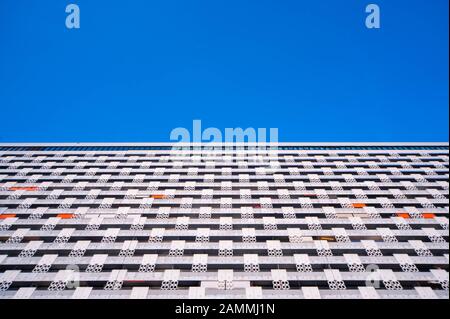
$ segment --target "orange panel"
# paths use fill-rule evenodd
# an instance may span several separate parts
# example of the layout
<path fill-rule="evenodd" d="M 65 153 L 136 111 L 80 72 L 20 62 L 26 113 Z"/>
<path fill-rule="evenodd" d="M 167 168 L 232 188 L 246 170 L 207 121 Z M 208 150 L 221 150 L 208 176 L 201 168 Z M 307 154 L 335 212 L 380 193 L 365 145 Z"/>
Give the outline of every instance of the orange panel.
<path fill-rule="evenodd" d="M 160 194 L 154 194 L 156 195 L 151 195 L 152 198 L 157 199 L 166 199 L 166 195 Z"/>
<path fill-rule="evenodd" d="M 16 217 L 16 214 L 2 214 L 1 216 L 0 214 L 0 219 L 12 218 Z"/>
<path fill-rule="evenodd" d="M 362 208 L 366 206 L 364 203 L 354 203 L 352 204 L 354 208 Z"/>
<path fill-rule="evenodd" d="M 64 219 L 69 219 L 73 218 L 74 214 L 58 214 L 57 217 Z"/>
<path fill-rule="evenodd" d="M 422 213 L 423 218 L 427 219 L 431 219 L 436 217 L 435 214 L 431 213 Z"/>
<path fill-rule="evenodd" d="M 397 214 L 396 212 L 397 217 L 401 217 L 406 219 L 411 217 L 410 216 L 408 213 L 406 213 L 398 212 Z"/>
<path fill-rule="evenodd" d="M 9 190 L 12 191 L 17 191 L 21 190 L 28 191 L 37 191 L 38 189 L 38 187 L 10 187 Z"/>

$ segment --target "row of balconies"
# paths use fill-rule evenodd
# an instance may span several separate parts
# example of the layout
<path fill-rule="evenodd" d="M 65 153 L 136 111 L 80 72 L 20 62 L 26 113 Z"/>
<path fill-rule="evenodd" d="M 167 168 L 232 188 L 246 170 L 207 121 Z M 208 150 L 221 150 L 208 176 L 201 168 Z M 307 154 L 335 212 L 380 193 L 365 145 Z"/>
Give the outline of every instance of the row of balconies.
<path fill-rule="evenodd" d="M 310 287 L 314 291 L 298 289 L 283 290 L 257 289 L 260 287 L 253 287 L 256 291 L 245 288 L 240 288 L 228 290 L 213 288 L 202 289 L 200 293 L 193 289 L 184 289 L 164 291 L 147 287 L 135 287 L 131 289 L 116 290 L 112 291 L 99 289 L 92 289 L 92 287 L 80 287 L 76 289 L 68 289 L 60 291 L 37 290 L 33 287 L 29 288 L 21 288 L 17 290 L 10 290 L 0 293 L 0 299 L 83 299 L 87 298 L 98 299 L 176 299 L 180 300 L 205 298 L 218 299 L 255 299 L 259 298 L 266 299 L 449 299 L 449 292 L 441 290 L 428 290 L 429 287 L 418 287 L 419 290 L 415 289 L 401 290 L 376 290 L 375 293 L 368 295 L 365 289 L 370 287 L 362 286 L 362 290 L 356 289 L 339 290 L 317 289 Z"/>
<path fill-rule="evenodd" d="M 391 255 L 394 253 L 404 253 L 414 255 L 416 250 L 423 249 L 440 254 L 447 253 L 449 249 L 448 242 L 428 242 L 415 239 L 401 242 L 385 242 L 381 241 L 365 240 L 350 242 L 328 242 L 324 240 L 315 240 L 295 243 L 272 240 L 273 245 L 284 253 L 282 255 L 289 256 L 299 253 L 303 253 L 311 255 L 317 255 L 317 249 L 329 249 L 333 254 L 338 256 L 348 253 L 353 253 L 366 254 L 367 249 L 377 249 L 381 251 L 382 255 Z M 140 254 L 155 253 L 167 253 L 176 245 L 183 249 L 185 255 L 192 255 L 198 253 L 203 253 L 216 256 L 221 244 L 219 241 L 213 242 L 192 242 L 179 240 L 175 241 L 149 242 L 136 242 L 135 251 Z M 76 241 L 57 243 L 51 243 L 40 241 L 36 241 L 36 251 L 48 253 L 68 253 L 74 249 L 81 247 L 90 254 L 95 254 L 103 252 L 118 253 L 123 249 L 124 242 L 92 242 L 86 238 L 81 238 Z M 267 255 L 270 240 L 260 242 L 245 242 L 237 241 L 231 242 L 231 247 L 234 255 L 241 255 L 247 253 L 256 253 L 260 255 Z M 20 252 L 27 248 L 30 242 L 8 243 L 0 243 L 0 251 L 8 255 L 14 252 Z"/>
<path fill-rule="evenodd" d="M 274 198 L 285 194 L 278 191 L 285 191 L 287 196 L 297 197 L 304 196 L 308 197 L 333 196 L 358 198 L 358 196 L 366 196 L 370 198 L 377 196 L 381 196 L 391 198 L 401 195 L 408 197 L 414 197 L 418 196 L 432 198 L 436 195 L 448 197 L 449 193 L 449 189 L 439 190 L 437 184 L 434 189 L 430 184 L 427 190 L 403 190 L 393 189 L 397 192 L 390 190 L 363 190 L 357 189 L 360 193 L 353 190 L 326 190 L 322 188 L 302 191 L 283 188 L 276 190 L 263 190 L 247 189 L 239 185 L 239 189 L 235 190 L 224 189 L 214 190 L 207 193 L 202 189 L 194 189 L 198 186 L 189 184 L 182 189 L 177 189 L 173 196 L 182 197 L 188 196 L 197 198 L 227 196 L 231 196 L 235 199 L 238 198 L 244 199 L 249 197 L 270 197 Z M 72 190 L 61 185 L 62 189 L 29 191 L 20 189 L 14 190 L 0 191 L 0 197 L 6 198 L 14 193 L 19 193 L 21 197 L 30 196 L 41 198 L 45 198 L 49 196 L 77 197 L 78 198 L 93 194 L 100 197 L 112 196 L 117 199 L 151 197 L 159 191 L 132 189 L 127 185 L 127 190 L 106 190 L 94 189 L 94 193 L 90 190 Z M 164 190 L 161 190 L 161 197 L 164 197 Z"/>
<path fill-rule="evenodd" d="M 416 199 L 392 199 L 386 198 L 353 199 L 351 202 L 349 198 L 333 199 L 298 198 L 292 199 L 272 199 L 268 198 L 252 199 L 215 198 L 209 199 L 200 199 L 188 197 L 183 198 L 163 199 L 154 201 L 153 198 L 129 199 L 117 199 L 113 198 L 93 199 L 78 199 L 74 198 L 48 199 L 40 199 L 33 197 L 28 197 L 23 199 L 6 199 L 0 201 L 0 205 L 4 207 L 13 208 L 26 209 L 34 207 L 48 207 L 57 208 L 62 204 L 61 209 L 75 208 L 86 206 L 92 208 L 119 208 L 125 206 L 132 208 L 140 208 L 144 211 L 152 207 L 166 207 L 186 209 L 197 208 L 204 206 L 208 206 L 215 210 L 219 208 L 226 209 L 232 209 L 233 205 L 267 209 L 278 208 L 285 206 L 291 206 L 296 209 L 301 208 L 307 209 L 328 206 L 336 208 L 346 208 L 351 209 L 353 204 L 357 204 L 362 203 L 373 208 L 400 208 L 411 206 L 418 208 L 434 209 L 438 207 L 443 208 L 448 207 L 448 199 L 441 199 L 421 197 Z"/>
<path fill-rule="evenodd" d="M 253 218 L 240 218 L 240 210 L 237 210 L 236 216 L 221 220 L 217 215 L 213 214 L 208 218 L 197 218 L 190 217 L 188 222 L 191 227 L 202 227 L 207 226 L 213 229 L 219 229 L 221 224 L 230 223 L 232 228 L 251 227 L 260 228 L 266 224 L 275 224 L 277 228 L 282 229 L 288 228 L 292 226 L 296 226 L 302 229 L 308 229 L 308 225 L 312 223 L 321 225 L 323 229 L 329 229 L 335 226 L 352 229 L 361 224 L 365 225 L 369 230 L 380 226 L 396 229 L 399 224 L 402 225 L 405 223 L 415 229 L 425 226 L 432 226 L 439 225 L 444 228 L 448 227 L 448 217 L 420 218 L 407 218 L 397 217 L 370 219 L 357 219 L 346 216 L 342 218 L 338 217 L 342 211 L 337 210 L 338 218 L 316 218 L 310 219 L 304 218 L 282 218 L 282 211 L 276 211 L 277 216 L 269 219 L 263 217 L 256 212 Z M 34 210 L 21 211 L 13 210 L 9 210 L 5 213 L 7 217 L 15 215 L 18 217 L 11 217 L 0 222 L 0 224 L 7 224 L 17 226 L 25 226 L 36 229 L 49 222 L 48 217 L 52 218 L 50 222 L 55 224 L 56 229 L 72 227 L 79 229 L 83 229 L 87 224 L 87 220 L 101 216 L 107 216 L 101 219 L 101 228 L 118 227 L 126 229 L 138 222 L 145 230 L 155 226 L 172 228 L 180 222 L 176 217 L 177 214 L 182 215 L 184 211 L 170 210 L 171 218 L 168 213 L 164 218 L 156 218 L 140 220 L 141 215 L 129 211 L 127 215 L 122 218 L 108 217 L 118 210 L 98 211 L 91 211 L 79 219 L 73 217 L 77 210 L 65 210 L 65 214 L 58 216 L 61 210 L 46 210 L 44 215 L 39 219 L 33 219 L 17 218 L 23 215 L 30 215 Z M 437 209 L 433 211 L 437 214 L 448 214 L 448 210 Z M 297 214 L 306 214 L 306 211 L 293 211 Z M 395 213 L 396 210 L 392 210 L 383 213 Z M 154 211 L 156 214 L 159 210 Z"/>
<path fill-rule="evenodd" d="M 127 163 L 116 163 L 107 165 L 99 163 L 34 163 L 24 164 L 23 162 L 15 163 L 0 163 L 0 172 L 5 173 L 20 173 L 29 174 L 36 171 L 43 172 L 56 172 L 59 174 L 78 171 L 87 173 L 94 175 L 101 173 L 124 173 L 121 175 L 128 175 L 132 173 L 140 172 L 148 174 L 162 175 L 168 172 L 177 172 L 192 175 L 203 174 L 208 173 L 220 175 L 231 175 L 236 172 L 246 173 L 247 172 L 259 175 L 268 172 L 274 171 L 286 173 L 290 175 L 297 175 L 309 172 L 328 173 L 356 173 L 360 171 L 372 172 L 381 171 L 391 172 L 395 174 L 398 172 L 413 174 L 414 173 L 425 173 L 428 175 L 436 175 L 448 172 L 448 163 L 440 162 L 416 163 L 342 163 L 344 162 L 321 164 L 305 163 L 297 164 L 291 163 L 267 162 L 261 161 L 256 163 L 232 163 L 220 165 L 213 163 L 198 164 L 194 163 L 187 164 L 185 163 L 160 163 L 152 165 Z"/>
<path fill-rule="evenodd" d="M 330 176 L 334 175 L 339 177 L 345 174 L 350 174 L 356 176 L 373 176 L 377 174 L 387 174 L 390 176 L 410 176 L 416 174 L 429 177 L 437 176 L 448 175 L 448 168 L 429 167 L 429 172 L 421 168 L 404 168 L 400 167 L 384 168 L 359 167 L 353 168 L 330 168 L 329 170 L 322 168 L 298 168 L 297 166 L 292 170 L 285 168 L 275 166 L 271 167 L 268 163 L 260 167 L 252 168 L 239 167 L 226 169 L 214 168 L 195 168 L 191 170 L 189 168 L 173 167 L 165 169 L 135 168 L 100 168 L 96 169 L 71 167 L 54 167 L 44 168 L 40 167 L 32 168 L 9 166 L 11 167 L 0 167 L 0 175 L 9 175 L 30 176 L 38 174 L 54 176 L 74 174 L 75 175 L 101 176 L 103 174 L 110 174 L 116 176 L 134 176 L 139 174 L 146 175 L 142 178 L 149 179 L 150 176 L 167 176 L 171 174 L 178 174 L 182 176 L 195 177 L 211 174 L 211 175 L 228 177 L 237 176 L 240 174 L 247 174 L 251 176 L 263 176 L 275 174 L 279 174 L 285 177 L 293 178 L 310 174 L 316 174 L 321 177 Z"/>
<path fill-rule="evenodd" d="M 4 255 L 0 259 L 0 268 L 7 267 L 33 266 L 39 264 L 45 256 L 55 256 L 51 263 L 53 269 L 64 269 L 69 265 L 76 265 L 83 269 L 93 261 L 93 256 L 75 257 L 48 255 L 44 255 L 29 257 L 15 257 Z M 157 269 L 190 269 L 195 262 L 195 256 L 179 256 L 173 257 L 169 256 L 159 255 L 155 257 Z M 347 269 L 349 262 L 344 256 L 322 256 L 308 255 L 308 261 L 313 270 L 322 269 L 330 267 L 338 269 Z M 296 259 L 294 256 L 270 256 L 258 255 L 256 264 L 262 269 L 282 268 L 289 269 L 295 269 Z M 225 256 L 207 255 L 206 263 L 210 269 L 217 269 L 227 265 L 230 270 L 235 266 L 242 268 L 246 261 L 244 255 L 234 256 Z M 136 255 L 132 256 L 113 256 L 107 255 L 103 261 L 104 269 L 113 269 L 119 266 L 129 267 L 138 266 L 142 263 L 143 256 Z M 381 268 L 386 268 L 399 267 L 400 260 L 393 256 L 381 256 L 377 257 L 360 255 L 356 255 L 360 262 L 365 268 L 370 265 L 377 265 Z M 443 269 L 448 268 L 448 254 L 445 256 L 431 256 L 425 257 L 412 255 L 408 257 L 413 264 L 422 267 L 428 267 L 435 268 L 436 265 Z"/>
<path fill-rule="evenodd" d="M 330 278 L 329 270 L 338 275 L 343 282 L 350 282 L 355 286 L 365 286 L 367 281 L 371 279 L 378 279 L 382 281 L 385 274 L 388 280 L 397 281 L 401 283 L 413 282 L 417 286 L 424 286 L 446 280 L 448 286 L 448 273 L 444 270 L 432 270 L 428 272 L 394 272 L 388 269 L 378 270 L 371 274 L 366 272 L 341 272 L 335 269 L 316 272 L 305 272 L 287 271 L 282 269 L 285 279 L 292 284 L 295 283 L 300 286 L 315 286 L 318 284 L 326 285 Z M 81 286 L 91 285 L 96 286 L 100 286 L 109 281 L 113 272 L 79 272 L 67 270 L 61 270 L 56 273 L 52 272 L 42 273 L 31 273 L 17 271 L 8 273 L 10 279 L 16 287 L 29 287 L 30 283 L 36 286 L 45 287 L 63 273 L 67 277 L 60 279 L 69 281 L 76 276 Z M 161 272 L 141 272 L 127 271 L 125 268 L 122 272 L 122 281 L 125 287 L 131 287 L 136 284 L 155 287 L 160 287 L 168 270 Z M 200 272 L 178 271 L 175 280 L 179 286 L 189 287 L 197 284 L 210 282 L 217 285 L 220 274 L 220 269 L 219 272 Z M 273 271 L 249 272 L 242 272 L 234 271 L 229 281 L 236 286 L 241 282 L 241 286 L 245 286 L 245 282 L 256 282 L 263 286 L 271 287 L 275 276 Z M 384 286 L 380 283 L 380 287 Z"/>
<path fill-rule="evenodd" d="M 448 191 L 449 186 L 448 181 L 442 180 L 427 183 L 406 181 L 388 183 L 384 182 L 371 181 L 355 182 L 338 182 L 334 181 L 324 182 L 293 181 L 287 182 L 269 182 L 265 181 L 243 182 L 231 181 L 209 182 L 188 181 L 178 182 L 164 182 L 156 181 L 144 183 L 131 181 L 123 182 L 109 182 L 83 181 L 66 183 L 59 180 L 56 182 L 18 182 L 12 181 L 1 184 L 0 191 L 5 195 L 9 195 L 13 192 L 25 192 L 29 191 L 38 192 L 58 190 L 77 191 L 91 190 L 106 191 L 114 191 L 121 192 L 122 188 L 135 190 L 146 193 L 159 191 L 160 192 L 171 189 L 179 192 L 187 187 L 191 190 L 192 185 L 199 191 L 211 190 L 218 193 L 227 192 L 240 192 L 241 189 L 248 189 L 253 192 L 270 194 L 277 189 L 270 190 L 270 188 L 282 188 L 293 192 L 298 191 L 304 191 L 308 190 L 312 192 L 319 189 L 329 192 L 338 194 L 360 190 L 364 192 L 374 191 L 377 192 L 385 192 L 394 189 L 403 192 L 410 192 L 426 191 L 433 189 Z M 87 176 L 88 180 L 93 178 Z"/>
<path fill-rule="evenodd" d="M 118 238 L 136 237 L 137 238 L 148 237 L 153 229 L 157 227 L 164 230 L 163 234 L 166 239 L 179 237 L 190 238 L 195 238 L 199 230 L 208 230 L 209 241 L 214 241 L 225 237 L 236 239 L 242 237 L 246 227 L 249 229 L 253 229 L 256 237 L 287 237 L 288 233 L 286 229 L 262 229 L 248 228 L 251 225 L 243 225 L 237 229 L 232 229 L 229 227 L 223 227 L 223 229 L 211 229 L 211 225 L 197 225 L 200 226 L 210 226 L 207 228 L 195 228 L 194 225 L 187 225 L 181 229 L 176 229 L 174 224 L 161 224 L 153 224 L 148 230 L 135 230 L 116 228 L 108 228 L 104 226 L 100 229 L 96 230 L 84 230 L 88 225 L 84 224 L 83 230 L 72 229 L 70 237 L 90 237 L 88 238 L 102 237 L 110 229 L 116 230 L 115 235 Z M 337 234 L 337 230 L 342 230 L 351 239 L 359 240 L 362 237 L 381 237 L 387 230 L 391 235 L 401 239 L 408 237 L 420 238 L 426 239 L 430 235 L 430 231 L 439 236 L 449 236 L 449 229 L 442 229 L 438 224 L 434 225 L 428 225 L 428 228 L 403 230 L 398 229 L 394 226 L 374 229 L 358 230 L 341 228 L 313 230 L 299 228 L 303 237 L 333 237 Z M 67 227 L 58 227 L 55 231 L 53 225 L 50 230 L 38 230 L 42 227 L 32 227 L 26 228 L 26 237 L 57 237 L 62 230 L 67 229 Z M 0 237 L 6 237 L 13 236 L 16 231 L 23 228 L 14 227 L 16 230 L 4 230 L 0 232 Z"/>
<path fill-rule="evenodd" d="M 100 161 L 113 159 L 114 160 L 128 161 L 151 160 L 180 160 L 197 161 L 200 159 L 206 159 L 211 160 L 220 159 L 227 162 L 231 158 L 237 158 L 242 159 L 257 156 L 265 156 L 271 158 L 283 158 L 287 161 L 294 159 L 313 159 L 321 161 L 329 159 L 342 158 L 347 158 L 351 160 L 356 158 L 373 159 L 384 161 L 388 159 L 413 159 L 418 160 L 432 158 L 439 158 L 448 156 L 448 150 L 416 153 L 405 152 L 385 153 L 350 152 L 341 153 L 331 152 L 313 154 L 304 152 L 285 153 L 279 150 L 272 151 L 243 151 L 222 152 L 218 151 L 210 152 L 206 151 L 196 152 L 187 152 L 173 151 L 169 153 L 158 152 L 152 153 L 130 154 L 123 154 L 116 152 L 111 154 L 105 153 L 91 153 L 87 152 L 79 153 L 46 153 L 42 152 L 14 153 L 0 152 L 0 156 L 7 159 L 11 158 L 41 160 L 45 159 L 58 160 L 63 160 L 82 159 Z"/>
<path fill-rule="evenodd" d="M 147 182 L 140 180 L 116 180 L 107 178 L 103 179 L 100 175 L 98 179 L 88 176 L 80 176 L 73 178 L 52 181 L 53 177 L 46 180 L 40 178 L 23 180 L 16 178 L 0 184 L 0 192 L 34 192 L 51 190 L 64 191 L 75 191 L 89 189 L 102 191 L 121 191 L 122 188 L 145 192 L 169 189 L 173 189 L 178 191 L 210 189 L 214 191 L 228 191 L 246 189 L 254 191 L 268 191 L 272 188 L 280 188 L 295 191 L 315 190 L 334 191 L 340 192 L 345 191 L 392 191 L 416 191 L 432 189 L 443 190 L 448 190 L 448 181 L 441 177 L 432 180 L 420 181 L 404 178 L 397 181 L 386 181 L 381 176 L 379 181 L 375 178 L 367 178 L 357 181 L 360 176 L 349 176 L 353 181 L 341 181 L 330 178 L 326 181 L 314 177 L 286 180 L 282 177 L 275 175 L 270 179 L 240 180 L 232 180 L 211 178 L 207 176 L 202 180 L 188 179 L 176 180 L 171 176 L 167 176 L 166 180 L 157 180 L 154 176 L 150 176 L 151 180 Z"/>

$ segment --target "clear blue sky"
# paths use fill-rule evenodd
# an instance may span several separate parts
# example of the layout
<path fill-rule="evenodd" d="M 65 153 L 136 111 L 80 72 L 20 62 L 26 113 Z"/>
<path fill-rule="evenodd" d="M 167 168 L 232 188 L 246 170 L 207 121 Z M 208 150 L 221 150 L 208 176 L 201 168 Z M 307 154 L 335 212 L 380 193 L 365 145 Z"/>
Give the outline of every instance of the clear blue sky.
<path fill-rule="evenodd" d="M 449 127 L 448 0 L 312 0 L 308 1 L 292 0 L 189 0 L 131 0 L 127 1 L 95 0 L 0 0 L 0 142 L 137 142 L 168 141 L 170 132 L 175 127 L 191 128 L 193 119 L 201 119 L 204 127 L 216 127 L 222 130 L 227 127 L 278 127 L 280 141 L 448 141 Z M 79 4 L 81 11 L 81 30 L 68 30 L 65 26 L 65 6 L 71 2 Z M 365 5 L 376 2 L 381 8 L 381 30 L 365 29 Z"/>

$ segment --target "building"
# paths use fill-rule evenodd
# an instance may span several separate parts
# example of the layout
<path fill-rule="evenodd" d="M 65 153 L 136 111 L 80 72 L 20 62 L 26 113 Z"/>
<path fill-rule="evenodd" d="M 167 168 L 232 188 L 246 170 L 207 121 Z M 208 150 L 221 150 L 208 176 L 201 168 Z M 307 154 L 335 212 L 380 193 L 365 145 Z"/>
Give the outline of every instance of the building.
<path fill-rule="evenodd" d="M 449 143 L 425 143 L 311 144 L 305 143 L 188 145 L 151 143 L 147 144 L 0 144 L 0 298 L 352 298 L 448 298 L 449 262 L 448 198 L 449 158 Z"/>

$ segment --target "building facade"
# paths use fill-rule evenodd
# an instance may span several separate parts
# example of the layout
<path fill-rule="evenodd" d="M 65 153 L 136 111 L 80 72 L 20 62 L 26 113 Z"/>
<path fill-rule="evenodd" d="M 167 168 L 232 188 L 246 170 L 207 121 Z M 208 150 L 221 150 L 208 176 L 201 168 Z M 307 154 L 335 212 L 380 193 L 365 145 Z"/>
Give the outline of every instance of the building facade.
<path fill-rule="evenodd" d="M 449 143 L 424 143 L 310 144 L 306 143 L 185 145 L 152 143 L 142 144 L 0 144 L 0 298 L 264 298 L 448 298 L 449 262 L 448 223 Z"/>

